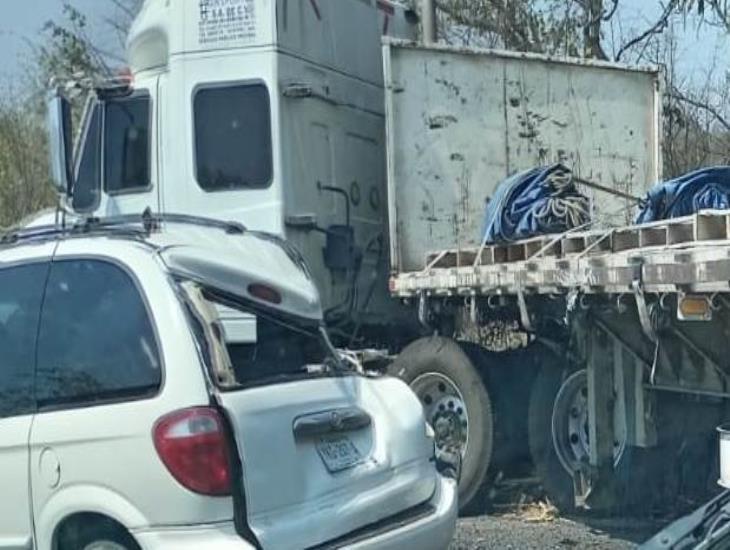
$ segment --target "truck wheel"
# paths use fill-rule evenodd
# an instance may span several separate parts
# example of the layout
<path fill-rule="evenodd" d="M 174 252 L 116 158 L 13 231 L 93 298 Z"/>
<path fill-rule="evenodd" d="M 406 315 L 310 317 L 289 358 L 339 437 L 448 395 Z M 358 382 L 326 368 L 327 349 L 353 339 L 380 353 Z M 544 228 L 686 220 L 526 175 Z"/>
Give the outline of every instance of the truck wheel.
<path fill-rule="evenodd" d="M 528 441 L 533 462 L 549 498 L 562 511 L 573 511 L 575 505 L 571 472 L 576 463 L 587 463 L 590 447 L 587 429 L 587 375 L 585 369 L 571 372 L 546 366 L 540 370 L 532 389 L 528 419 Z M 595 511 L 608 512 L 630 505 L 633 500 L 629 480 L 631 464 L 629 449 L 626 445 L 626 430 L 622 429 L 617 435 L 614 445 L 614 474 L 611 480 L 604 480 L 611 484 L 611 504 Z"/>
<path fill-rule="evenodd" d="M 437 452 L 459 452 L 462 458 L 462 466 L 459 484 L 459 507 L 462 512 L 469 510 L 471 505 L 479 505 L 479 496 L 484 485 L 492 453 L 493 429 L 493 419 L 491 403 L 485 384 L 471 361 L 457 343 L 449 339 L 438 337 L 431 337 L 418 340 L 406 347 L 392 364 L 388 372 L 409 384 L 421 401 L 427 418 L 436 433 Z"/>
<path fill-rule="evenodd" d="M 529 401 L 528 424 L 528 443 L 530 452 L 537 474 L 541 481 L 544 489 L 552 503 L 562 511 L 572 511 L 574 503 L 572 480 L 563 467 L 555 450 L 552 439 L 552 414 L 554 402 L 566 372 L 558 368 L 545 367 L 541 368 L 533 384 Z"/>

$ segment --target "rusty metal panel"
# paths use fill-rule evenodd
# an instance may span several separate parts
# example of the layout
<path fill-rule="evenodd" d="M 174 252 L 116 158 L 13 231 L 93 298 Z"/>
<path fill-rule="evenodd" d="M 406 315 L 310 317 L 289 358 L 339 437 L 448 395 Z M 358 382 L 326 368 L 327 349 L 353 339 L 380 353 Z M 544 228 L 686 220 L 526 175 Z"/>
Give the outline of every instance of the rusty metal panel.
<path fill-rule="evenodd" d="M 444 249 L 459 250 L 479 246 L 486 203 L 504 178 L 520 170 L 558 161 L 570 167 L 577 176 L 635 195 L 643 195 L 651 184 L 660 178 L 660 73 L 654 69 L 633 69 L 605 63 L 556 60 L 534 55 L 458 49 L 441 46 L 425 47 L 391 40 L 384 45 L 391 249 L 392 270 L 399 272 L 423 270 L 427 256 Z M 604 225 L 626 224 L 633 214 L 627 200 L 586 188 L 582 190 L 593 199 L 595 217 Z"/>

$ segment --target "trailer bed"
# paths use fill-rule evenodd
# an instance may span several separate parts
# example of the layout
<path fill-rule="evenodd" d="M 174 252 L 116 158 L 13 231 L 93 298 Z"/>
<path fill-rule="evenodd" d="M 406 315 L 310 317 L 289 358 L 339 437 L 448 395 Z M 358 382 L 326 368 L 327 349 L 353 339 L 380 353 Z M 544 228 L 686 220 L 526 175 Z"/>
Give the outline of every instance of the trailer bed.
<path fill-rule="evenodd" d="M 730 211 L 703 211 L 691 216 L 647 224 L 619 228 L 549 235 L 508 244 L 487 245 L 483 247 L 436 251 L 427 254 L 422 271 L 396 273 L 391 279 L 390 287 L 393 295 L 402 298 L 424 295 L 433 296 L 455 296 L 537 294 L 564 294 L 574 290 L 590 294 L 617 294 L 631 292 L 634 281 L 640 281 L 645 292 L 667 293 L 676 292 L 726 292 L 730 290 Z"/>

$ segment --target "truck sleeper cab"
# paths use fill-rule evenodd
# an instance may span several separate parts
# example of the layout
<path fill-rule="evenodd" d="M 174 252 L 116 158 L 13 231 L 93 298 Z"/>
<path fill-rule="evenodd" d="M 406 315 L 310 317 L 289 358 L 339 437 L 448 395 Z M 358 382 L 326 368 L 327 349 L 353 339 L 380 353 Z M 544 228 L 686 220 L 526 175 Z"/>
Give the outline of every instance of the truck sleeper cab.
<path fill-rule="evenodd" d="M 403 7 L 387 0 L 318 0 L 314 3 L 283 0 L 235 0 L 224 5 L 147 0 L 131 29 L 127 47 L 132 80 L 130 86 L 103 90 L 89 103 L 79 143 L 71 205 L 78 214 L 105 217 L 145 211 L 185 213 L 236 221 L 247 227 L 283 236 L 301 250 L 309 265 L 321 295 L 327 323 L 335 329 L 359 324 L 366 335 L 370 326 L 398 322 L 388 312 L 395 305 L 387 296 L 387 257 L 383 79 L 380 49 L 381 35 L 415 37 L 415 16 Z M 230 339 L 246 341 L 252 337 L 251 321 L 224 309 Z"/>

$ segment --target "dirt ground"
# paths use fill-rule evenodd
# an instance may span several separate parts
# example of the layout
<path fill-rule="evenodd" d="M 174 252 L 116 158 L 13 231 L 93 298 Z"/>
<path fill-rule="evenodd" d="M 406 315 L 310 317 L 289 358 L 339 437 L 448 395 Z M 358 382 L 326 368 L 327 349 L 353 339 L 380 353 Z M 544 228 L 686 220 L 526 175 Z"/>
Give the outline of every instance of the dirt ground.
<path fill-rule="evenodd" d="M 564 518 L 553 516 L 540 510 L 487 515 L 460 519 L 455 537 L 449 550 L 469 550 L 478 549 L 491 550 L 554 549 L 558 550 L 591 548 L 616 550 L 630 549 L 645 541 L 663 527 L 663 523 L 651 520 L 638 520 L 630 518 L 594 519 L 583 517 Z"/>

